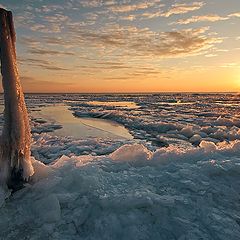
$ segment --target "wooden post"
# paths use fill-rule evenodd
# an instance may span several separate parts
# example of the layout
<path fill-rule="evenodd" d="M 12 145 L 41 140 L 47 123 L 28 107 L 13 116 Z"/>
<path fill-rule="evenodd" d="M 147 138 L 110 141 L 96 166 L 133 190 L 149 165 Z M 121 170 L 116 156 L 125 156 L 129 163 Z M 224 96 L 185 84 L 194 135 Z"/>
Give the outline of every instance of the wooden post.
<path fill-rule="evenodd" d="M 4 102 L 5 106 L 4 113 L 4 123 L 3 130 L 0 142 L 0 185 L 6 185 L 10 188 L 15 189 L 20 188 L 24 180 L 28 179 L 33 174 L 33 170 L 30 157 L 30 150 L 31 136 L 29 124 L 29 120 L 18 72 L 16 56 L 16 49 L 15 45 L 16 41 L 13 18 L 11 12 L 4 9 L 0 8 L 0 53 L 1 65 L 2 83 L 4 91 Z"/>

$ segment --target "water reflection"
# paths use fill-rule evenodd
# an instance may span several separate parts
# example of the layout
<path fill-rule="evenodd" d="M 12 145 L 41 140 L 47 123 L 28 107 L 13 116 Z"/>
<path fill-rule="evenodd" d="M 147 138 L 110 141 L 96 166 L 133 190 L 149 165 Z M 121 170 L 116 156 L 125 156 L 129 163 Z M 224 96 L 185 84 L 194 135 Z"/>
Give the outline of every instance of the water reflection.
<path fill-rule="evenodd" d="M 164 102 L 159 102 L 154 104 L 161 105 L 171 105 L 169 106 L 173 105 L 171 106 L 178 105 L 192 105 L 196 103 L 197 102 L 183 102 L 180 100 L 176 101 L 174 101 L 170 102 L 172 101 L 166 102 L 168 101 Z"/>
<path fill-rule="evenodd" d="M 117 139 L 132 139 L 132 136 L 125 127 L 115 122 L 109 120 L 90 118 L 78 118 L 74 117 L 70 111 L 69 111 L 67 106 L 62 106 L 56 105 L 54 106 L 50 106 L 41 108 L 41 111 L 34 112 L 33 111 L 31 115 L 35 118 L 42 118 L 61 125 L 64 126 L 60 129 L 56 130 L 50 134 L 61 136 L 71 136 L 77 138 L 85 138 L 89 137 Z"/>
<path fill-rule="evenodd" d="M 139 108 L 139 107 L 135 102 L 119 101 L 113 101 L 109 102 L 111 101 L 106 102 L 102 101 L 87 101 L 89 102 L 85 102 L 90 105 L 101 106 L 108 106 L 122 108 Z"/>

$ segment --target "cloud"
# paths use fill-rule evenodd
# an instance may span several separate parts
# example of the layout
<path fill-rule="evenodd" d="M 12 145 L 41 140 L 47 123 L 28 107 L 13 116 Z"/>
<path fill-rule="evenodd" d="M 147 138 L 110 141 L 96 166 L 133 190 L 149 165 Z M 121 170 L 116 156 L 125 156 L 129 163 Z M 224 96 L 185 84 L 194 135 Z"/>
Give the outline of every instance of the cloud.
<path fill-rule="evenodd" d="M 130 4 L 116 5 L 109 8 L 112 12 L 119 13 L 123 13 L 139 10 L 146 9 L 154 5 L 156 3 L 154 2 L 141 2 L 137 4 Z"/>
<path fill-rule="evenodd" d="M 39 8 L 35 8 L 35 11 L 38 13 L 50 13 L 55 12 L 60 10 L 64 10 L 66 8 L 62 5 L 53 5 L 49 4 L 47 5 L 43 5 Z"/>
<path fill-rule="evenodd" d="M 26 45 L 30 47 L 35 47 L 41 44 L 41 40 L 40 42 L 39 39 L 37 40 L 34 38 L 27 36 L 23 36 L 19 38 L 19 43 Z"/>
<path fill-rule="evenodd" d="M 201 7 L 205 5 L 205 3 L 201 2 L 194 2 L 190 4 L 183 4 L 185 3 L 179 4 L 179 3 L 172 5 L 168 11 L 163 12 L 160 8 L 164 6 L 164 4 L 158 4 L 157 7 L 159 10 L 155 11 L 150 11 L 146 12 L 146 11 L 140 14 L 131 15 L 135 17 L 135 18 L 139 17 L 141 19 L 145 19 L 143 18 L 149 19 L 159 17 L 170 17 L 171 15 L 175 15 L 182 14 L 197 10 L 201 8 Z M 130 5 L 132 6 L 132 10 L 138 10 L 134 8 L 134 5 Z M 131 9 L 129 4 L 129 10 Z M 160 2 L 159 0 L 158 2 Z M 152 4 L 151 6 L 153 6 Z M 146 8 L 147 10 L 147 7 Z"/>
<path fill-rule="evenodd" d="M 24 76 L 24 75 L 20 77 L 24 92 L 27 93 L 33 93 L 50 92 L 48 93 L 57 92 L 62 92 L 64 89 L 65 91 L 68 89 L 74 86 L 75 85 L 71 82 L 65 81 L 67 82 L 60 82 L 44 80 L 40 80 L 34 77 L 30 76 Z M 2 86 L 0 86 L 0 92 L 3 92 Z"/>
<path fill-rule="evenodd" d="M 15 15 L 15 19 L 16 25 L 17 27 L 21 27 L 34 32 L 45 33 L 61 33 L 66 23 L 66 22 L 70 21 L 70 18 L 66 15 L 61 12 L 54 11 L 44 12 L 44 14 L 39 10 L 35 8 L 30 11 L 24 11 L 23 13 L 19 14 L 19 13 Z M 60 7 L 59 5 L 59 9 L 61 9 Z M 57 7 L 56 10 L 58 9 Z"/>
<path fill-rule="evenodd" d="M 177 29 L 171 29 L 168 24 L 169 20 L 168 17 L 191 12 L 201 9 L 205 3 L 200 0 L 182 2 L 174 0 L 175 4 L 169 5 L 169 8 L 162 4 L 167 1 L 151 0 L 153 1 L 139 0 L 93 0 L 89 1 L 83 0 L 64 0 L 66 5 L 68 1 L 70 6 L 56 6 L 45 3 L 41 7 L 35 8 L 33 3 L 31 8 L 26 9 L 27 13 L 19 11 L 18 14 L 19 34 L 20 52 L 25 58 L 22 63 L 23 65 L 53 71 L 66 71 L 66 75 L 82 73 L 88 73 L 93 75 L 97 78 L 99 72 L 103 72 L 102 76 L 108 75 L 110 78 L 111 72 L 114 78 L 122 77 L 122 73 L 128 73 L 132 76 L 137 76 L 147 74 L 151 75 L 158 74 L 157 69 L 144 69 L 139 64 L 145 67 L 148 61 L 151 66 L 157 65 L 160 58 L 173 58 L 189 56 L 200 54 L 207 56 L 213 52 L 212 49 L 223 40 L 212 34 L 208 28 L 198 28 L 182 29 L 182 26 L 176 26 Z M 218 21 L 227 18 L 212 14 L 202 16 L 196 16 L 185 19 L 180 19 L 177 24 L 183 24 L 207 21 Z M 150 18 L 163 17 L 157 21 L 146 21 L 142 22 L 133 20 L 152 19 Z M 123 22 L 120 20 L 131 21 L 129 22 Z M 54 60 L 58 63 L 53 64 Z M 161 26 L 163 30 L 159 30 Z"/>
<path fill-rule="evenodd" d="M 65 15 L 57 13 L 56 14 L 49 16 L 45 16 L 44 19 L 45 20 L 49 23 L 64 23 L 64 22 L 69 20 L 69 17 Z"/>
<path fill-rule="evenodd" d="M 162 0 L 141 1 L 143 2 L 137 1 L 136 2 L 138 3 L 134 3 L 132 4 L 130 3 L 135 1 L 127 0 L 103 0 L 105 1 L 99 0 L 90 0 L 92 1 L 84 0 L 80 0 L 82 1 L 78 1 L 81 7 L 88 8 L 111 7 L 108 9 L 112 9 L 112 11 L 117 12 L 127 12 L 136 10 L 143 9 L 147 8 L 148 6 L 152 6 L 155 4 L 160 2 Z"/>
<path fill-rule="evenodd" d="M 19 78 L 21 81 L 23 86 L 24 92 L 32 93 L 37 92 L 37 93 L 42 92 L 60 92 L 64 89 L 68 89 L 68 88 L 73 86 L 73 83 L 69 82 L 57 82 L 57 83 L 54 81 L 46 81 L 37 79 L 31 76 L 23 76 Z"/>
<path fill-rule="evenodd" d="M 237 12 L 235 13 L 230 14 L 227 16 L 232 17 L 240 17 L 240 12 Z"/>
<path fill-rule="evenodd" d="M 190 4 L 182 3 L 177 3 L 172 6 L 169 10 L 163 13 L 162 12 L 162 16 L 168 17 L 172 15 L 182 14 L 197 10 L 203 7 L 206 4 L 203 2 L 194 2 Z"/>
<path fill-rule="evenodd" d="M 33 24 L 35 24 L 35 16 L 32 11 L 26 10 L 23 12 L 17 13 L 14 18 L 15 19 L 15 23 L 17 28 L 23 27 L 24 28 L 31 28 L 29 27 Z"/>
<path fill-rule="evenodd" d="M 104 80 L 111 81 L 115 80 L 114 81 L 116 80 L 117 81 L 121 80 L 119 81 L 123 81 L 130 80 L 130 77 L 105 77 Z"/>
<path fill-rule="evenodd" d="M 96 68 L 96 67 L 102 69 L 102 68 L 105 69 L 111 69 L 116 70 L 121 69 L 119 70 L 124 69 L 131 69 L 132 67 L 121 62 L 114 62 L 106 61 L 108 62 L 101 61 L 103 62 L 99 62 L 95 63 L 95 67 L 94 68 Z"/>
<path fill-rule="evenodd" d="M 146 12 L 141 15 L 141 18 L 145 18 L 149 19 L 158 17 L 163 16 L 162 12 L 160 11 L 156 11 L 158 12 Z"/>
<path fill-rule="evenodd" d="M 53 50 L 53 46 L 58 47 L 60 46 L 63 50 L 63 48 L 67 49 L 73 48 L 75 43 L 71 40 L 73 39 L 66 38 L 65 39 L 63 34 L 63 36 L 59 36 L 45 35 L 36 39 L 37 38 L 27 36 L 23 36 L 19 38 L 19 43 L 23 44 L 24 45 L 29 49 L 34 48 L 32 49 L 38 48 L 36 49 L 41 48 L 42 45 L 49 46 L 51 47 L 51 50 Z M 67 55 L 72 55 L 75 53 L 71 52 L 69 54 L 68 50 L 68 54 L 64 54 Z M 64 55 L 62 52 L 61 51 L 60 55 Z M 56 53 L 55 51 L 54 53 Z"/>
<path fill-rule="evenodd" d="M 194 16 L 190 18 L 185 19 L 181 19 L 176 22 L 172 23 L 173 24 L 186 24 L 198 22 L 205 22 L 203 21 L 209 22 L 213 22 L 225 20 L 230 19 L 227 17 L 222 17 L 218 15 L 214 14 L 210 14 L 208 15 L 198 16 Z"/>
<path fill-rule="evenodd" d="M 62 71 L 68 71 L 69 69 L 61 67 L 55 65 L 51 62 L 46 60 L 30 58 L 23 59 L 19 58 L 21 59 L 18 59 L 18 61 L 21 65 L 25 65 L 30 66 L 37 67 L 41 68 L 45 70 Z"/>
<path fill-rule="evenodd" d="M 100 50 L 105 49 L 108 51 L 120 51 L 122 55 L 127 56 L 144 57 L 148 56 L 155 57 L 175 57 L 185 55 L 190 55 L 195 54 L 207 49 L 220 42 L 221 39 L 212 37 L 205 33 L 209 28 L 188 29 L 165 32 L 153 32 L 146 28 L 144 29 L 140 29 L 135 27 L 114 25 L 104 29 L 100 29 L 97 31 L 92 31 L 88 30 L 82 31 L 79 30 L 73 34 L 78 38 L 80 44 Z"/>
<path fill-rule="evenodd" d="M 222 65 L 221 67 L 226 68 L 235 68 L 240 65 L 239 64 L 238 62 L 230 62 L 232 63 L 227 63 Z"/>
<path fill-rule="evenodd" d="M 136 19 L 136 15 L 129 15 L 127 16 L 121 16 L 120 19 L 123 20 L 132 21 Z"/>
<path fill-rule="evenodd" d="M 211 14 L 199 16 L 194 16 L 190 18 L 184 19 L 180 19 L 177 21 L 170 24 L 170 25 L 177 24 L 183 25 L 191 23 L 202 22 L 213 22 L 227 20 L 234 17 L 240 17 L 240 12 L 238 13 L 233 13 L 228 15 L 224 17 L 220 16 L 216 14 Z"/>
<path fill-rule="evenodd" d="M 213 57 L 217 57 L 219 55 L 215 54 L 206 54 L 205 57 L 209 58 Z"/>
<path fill-rule="evenodd" d="M 72 52 L 63 51 L 55 50 L 46 49 L 36 48 L 32 48 L 27 51 L 32 54 L 47 55 L 55 55 L 57 56 L 62 55 L 72 56 L 76 55 Z"/>
<path fill-rule="evenodd" d="M 102 2 L 99 0 L 93 0 L 89 1 L 87 0 L 84 0 L 80 1 L 80 4 L 82 7 L 89 8 L 97 7 L 102 6 Z M 109 0 L 105 0 L 107 1 Z"/>
<path fill-rule="evenodd" d="M 41 67 L 47 70 L 62 71 L 67 71 L 70 69 L 55 66 L 48 65 L 50 66 L 42 65 L 38 65 Z"/>
<path fill-rule="evenodd" d="M 62 25 L 53 23 L 49 23 L 47 24 L 35 24 L 31 26 L 30 25 L 30 30 L 35 31 L 33 32 L 49 33 L 60 33 L 61 31 L 61 26 Z"/>

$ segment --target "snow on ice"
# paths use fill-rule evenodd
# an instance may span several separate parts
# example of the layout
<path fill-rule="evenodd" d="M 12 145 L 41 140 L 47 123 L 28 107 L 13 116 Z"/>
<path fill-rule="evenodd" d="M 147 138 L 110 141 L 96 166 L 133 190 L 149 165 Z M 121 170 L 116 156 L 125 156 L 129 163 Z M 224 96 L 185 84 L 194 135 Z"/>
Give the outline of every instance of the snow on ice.
<path fill-rule="evenodd" d="M 160 149 L 155 152 L 148 151 L 142 144 L 124 145 L 110 155 L 100 156 L 64 156 L 47 165 L 33 159 L 33 164 L 36 173 L 33 177 L 32 182 L 23 189 L 17 192 L 4 203 L 1 194 L 0 227 L 2 239 L 15 239 L 20 234 L 27 239 L 238 239 L 240 232 L 239 199 L 240 187 L 240 142 L 236 141 L 229 144 L 225 143 L 220 145 L 208 142 L 201 142 L 200 147 L 190 150 L 184 151 L 174 147 Z"/>
<path fill-rule="evenodd" d="M 35 172 L 30 183 L 12 195 L 0 188 L 0 239 L 16 239 L 20 236 L 24 239 L 112 239 L 154 239 L 172 240 L 223 239 L 238 240 L 240 233 L 240 150 L 238 112 L 237 102 L 238 96 L 230 95 L 176 95 L 173 101 L 167 101 L 171 96 L 159 95 L 109 96 L 71 95 L 54 97 L 50 95 L 44 96 L 33 95 L 26 98 L 31 111 L 39 110 L 44 101 L 53 104 L 65 102 L 76 115 L 87 114 L 87 116 L 109 118 L 126 126 L 135 138 L 134 140 L 89 138 L 85 139 L 57 136 L 48 132 L 54 130 L 53 125 L 58 124 L 45 120 L 41 121 L 32 118 L 33 143 L 32 148 L 32 162 Z M 119 101 L 117 100 L 135 102 L 140 108 L 120 104 L 116 107 L 112 105 L 95 106 L 83 103 L 89 101 Z M 231 104 L 225 105 L 228 100 Z M 39 131 L 34 131 L 36 127 Z"/>

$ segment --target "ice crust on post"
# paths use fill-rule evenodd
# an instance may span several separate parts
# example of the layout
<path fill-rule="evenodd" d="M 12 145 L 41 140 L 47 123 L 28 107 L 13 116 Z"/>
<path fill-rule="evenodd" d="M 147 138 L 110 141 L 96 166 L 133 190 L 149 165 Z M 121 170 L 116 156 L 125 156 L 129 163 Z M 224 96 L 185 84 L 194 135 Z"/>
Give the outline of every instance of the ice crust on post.
<path fill-rule="evenodd" d="M 0 185 L 14 188 L 21 182 L 28 179 L 34 173 L 30 156 L 30 149 L 31 137 L 28 114 L 25 103 L 24 96 L 20 82 L 17 65 L 15 44 L 16 42 L 16 38 L 13 19 L 11 12 L 1 8 L 0 11 L 0 51 L 1 65 L 2 83 L 4 91 L 4 102 L 5 106 L 4 113 L 4 125 L 0 142 Z"/>

